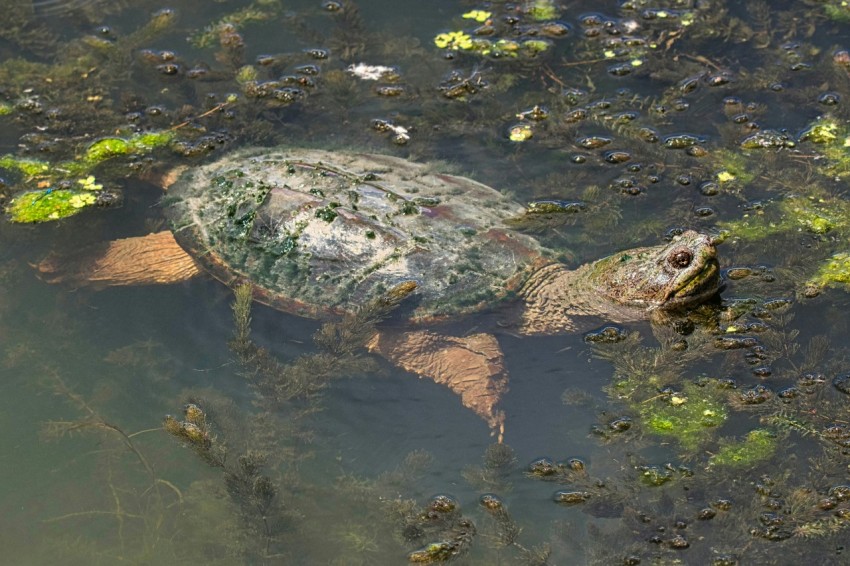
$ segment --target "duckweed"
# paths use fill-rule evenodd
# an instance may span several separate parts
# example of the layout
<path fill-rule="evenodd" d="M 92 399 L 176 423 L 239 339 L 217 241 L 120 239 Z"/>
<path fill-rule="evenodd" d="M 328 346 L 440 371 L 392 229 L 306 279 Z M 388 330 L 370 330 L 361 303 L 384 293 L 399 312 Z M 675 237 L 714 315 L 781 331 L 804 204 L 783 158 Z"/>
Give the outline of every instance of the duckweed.
<path fill-rule="evenodd" d="M 482 10 L 472 10 L 465 13 L 461 16 L 466 19 L 471 19 L 480 23 L 487 21 L 491 16 L 491 12 L 486 11 Z"/>
<path fill-rule="evenodd" d="M 473 43 L 471 37 L 467 34 L 461 31 L 453 31 L 451 32 L 438 34 L 433 41 L 437 47 L 442 49 L 463 50 L 469 50 L 473 48 Z"/>

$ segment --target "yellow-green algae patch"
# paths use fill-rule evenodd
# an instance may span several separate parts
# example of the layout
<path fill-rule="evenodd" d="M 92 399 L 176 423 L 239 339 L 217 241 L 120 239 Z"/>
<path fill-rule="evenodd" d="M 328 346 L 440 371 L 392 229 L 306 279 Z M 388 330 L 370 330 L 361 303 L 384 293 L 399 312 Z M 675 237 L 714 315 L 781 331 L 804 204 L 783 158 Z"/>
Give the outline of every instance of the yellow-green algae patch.
<path fill-rule="evenodd" d="M 722 187 L 734 181 L 737 185 L 747 185 L 755 179 L 759 169 L 753 167 L 752 160 L 741 152 L 725 149 L 719 149 L 713 153 L 713 163 L 716 170 L 715 177 Z"/>
<path fill-rule="evenodd" d="M 728 417 L 728 413 L 723 403 L 723 396 L 711 380 L 701 386 L 691 382 L 685 383 L 682 391 L 646 400 L 638 407 L 643 424 L 647 431 L 676 439 L 685 450 L 694 450 L 710 437 L 712 429 L 724 423 Z"/>
<path fill-rule="evenodd" d="M 535 20 L 549 20 L 557 18 L 559 14 L 557 7 L 551 0 L 534 0 L 525 7 L 526 12 Z"/>
<path fill-rule="evenodd" d="M 850 203 L 839 199 L 810 197 L 790 197 L 777 203 L 778 215 L 767 213 L 770 211 L 760 211 L 736 221 L 719 223 L 720 227 L 729 232 L 729 236 L 738 237 L 747 240 L 759 240 L 777 234 L 798 231 L 804 231 L 815 234 L 825 234 L 833 230 L 846 228 L 850 220 Z"/>
<path fill-rule="evenodd" d="M 750 467 L 768 459 L 774 455 L 778 446 L 778 439 L 776 434 L 766 429 L 756 429 L 749 432 L 743 440 L 734 440 L 722 441 L 720 450 L 710 458 L 709 464 L 715 466 L 738 467 Z"/>
<path fill-rule="evenodd" d="M 850 253 L 844 252 L 840 252 L 835 254 L 822 263 L 816 272 L 809 281 L 809 285 L 820 287 L 838 287 L 850 292 Z"/>
<path fill-rule="evenodd" d="M 50 164 L 40 160 L 20 158 L 10 155 L 0 156 L 0 168 L 11 170 L 20 173 L 29 177 L 33 177 L 46 174 L 50 169 Z"/>
<path fill-rule="evenodd" d="M 78 213 L 85 208 L 96 203 L 97 199 L 95 192 L 84 189 L 80 190 L 68 189 L 45 189 L 43 190 L 26 192 L 13 199 L 6 210 L 12 221 L 20 223 L 32 223 L 49 221 L 68 217 Z"/>
<path fill-rule="evenodd" d="M 89 164 L 94 165 L 111 158 L 132 153 L 144 153 L 166 145 L 174 139 L 174 133 L 170 131 L 150 132 L 134 135 L 127 139 L 116 137 L 103 138 L 91 144 L 84 154 L 83 161 Z"/>
<path fill-rule="evenodd" d="M 34 184 L 32 180 L 38 180 L 39 189 L 23 192 L 13 199 L 5 209 L 12 222 L 27 223 L 51 221 L 71 216 L 96 203 L 98 194 L 103 188 L 89 172 L 97 165 L 114 157 L 136 153 L 144 154 L 171 142 L 175 137 L 172 131 L 137 133 L 126 139 L 117 137 L 103 138 L 92 143 L 81 157 L 73 161 L 67 161 L 54 164 L 44 161 L 7 155 L 0 157 L 0 168 L 16 172 L 28 178 L 23 184 Z M 50 184 L 54 185 L 61 180 L 66 184 L 69 177 L 79 177 L 71 188 L 40 187 Z"/>

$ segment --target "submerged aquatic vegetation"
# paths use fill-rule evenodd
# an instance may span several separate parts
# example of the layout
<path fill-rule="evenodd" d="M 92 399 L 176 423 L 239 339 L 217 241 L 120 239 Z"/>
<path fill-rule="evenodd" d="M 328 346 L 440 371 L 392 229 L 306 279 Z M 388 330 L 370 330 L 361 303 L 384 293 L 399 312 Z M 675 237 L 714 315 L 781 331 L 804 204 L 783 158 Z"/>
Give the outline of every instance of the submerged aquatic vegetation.
<path fill-rule="evenodd" d="M 252 288 L 250 284 L 239 285 L 235 291 L 235 301 L 232 307 L 236 331 L 230 346 L 245 369 L 244 375 L 260 395 L 258 402 L 273 405 L 316 393 L 325 387 L 330 380 L 355 373 L 371 367 L 370 361 L 363 358 L 362 351 L 376 332 L 375 326 L 392 313 L 415 288 L 415 283 L 404 282 L 389 290 L 381 297 L 360 307 L 339 321 L 324 323 L 314 336 L 314 341 L 320 349 L 320 353 L 303 355 L 289 364 L 281 364 L 265 349 L 257 346 L 250 339 Z"/>
<path fill-rule="evenodd" d="M 715 466 L 725 466 L 737 468 L 749 468 L 764 462 L 774 455 L 779 446 L 780 440 L 775 432 L 764 429 L 751 430 L 742 440 L 721 440 L 720 449 L 709 459 L 709 464 Z"/>
<path fill-rule="evenodd" d="M 673 391 L 644 401 L 640 407 L 640 416 L 647 431 L 658 435 L 670 437 L 678 441 L 685 450 L 692 451 L 702 444 L 715 433 L 711 429 L 718 427 L 724 423 L 728 417 L 728 412 L 723 401 L 723 392 L 713 380 L 702 380 L 698 383 L 686 382 L 679 391 Z"/>
<path fill-rule="evenodd" d="M 843 288 L 845 290 L 850 291 L 850 253 L 844 252 L 840 252 L 833 255 L 820 265 L 812 277 L 808 280 L 807 284 L 816 288 L 827 287 L 831 286 Z"/>
<path fill-rule="evenodd" d="M 96 193 L 69 189 L 55 189 L 51 188 L 21 194 L 10 202 L 6 210 L 12 221 L 22 223 L 44 222 L 68 217 L 77 214 L 83 209 L 96 203 L 97 199 Z"/>

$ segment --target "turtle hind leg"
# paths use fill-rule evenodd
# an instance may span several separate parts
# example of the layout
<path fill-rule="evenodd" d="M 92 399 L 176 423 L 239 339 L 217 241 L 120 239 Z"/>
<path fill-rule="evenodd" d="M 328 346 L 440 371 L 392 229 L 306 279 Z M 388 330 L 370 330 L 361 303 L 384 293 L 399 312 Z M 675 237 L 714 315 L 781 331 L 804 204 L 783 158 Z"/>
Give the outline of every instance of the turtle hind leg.
<path fill-rule="evenodd" d="M 400 333 L 378 333 L 368 345 L 370 351 L 381 355 L 399 367 L 447 386 L 461 397 L 461 403 L 487 422 L 500 444 L 503 440 L 505 415 L 503 411 L 496 408 L 503 394 L 508 388 L 508 379 L 504 364 L 504 356 L 494 335 L 481 333 L 462 337 L 448 336 L 429 331 L 411 331 Z"/>
<path fill-rule="evenodd" d="M 42 279 L 49 283 L 58 283 L 62 282 L 101 287 L 176 283 L 191 278 L 200 271 L 196 261 L 181 248 L 170 231 L 163 231 L 145 236 L 120 239 L 88 248 L 70 256 L 59 256 L 52 254 L 34 266 Z"/>

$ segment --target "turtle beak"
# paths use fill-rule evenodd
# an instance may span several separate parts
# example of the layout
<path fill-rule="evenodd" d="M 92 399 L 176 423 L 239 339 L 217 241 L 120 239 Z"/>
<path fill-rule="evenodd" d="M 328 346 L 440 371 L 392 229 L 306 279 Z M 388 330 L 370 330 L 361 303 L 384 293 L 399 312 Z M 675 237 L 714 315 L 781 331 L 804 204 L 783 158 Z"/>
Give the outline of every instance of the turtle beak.
<path fill-rule="evenodd" d="M 720 275 L 719 264 L 715 258 L 708 262 L 701 271 L 690 278 L 683 284 L 669 289 L 665 294 L 663 298 L 662 305 L 672 305 L 699 302 L 708 298 L 716 293 L 720 287 Z"/>

